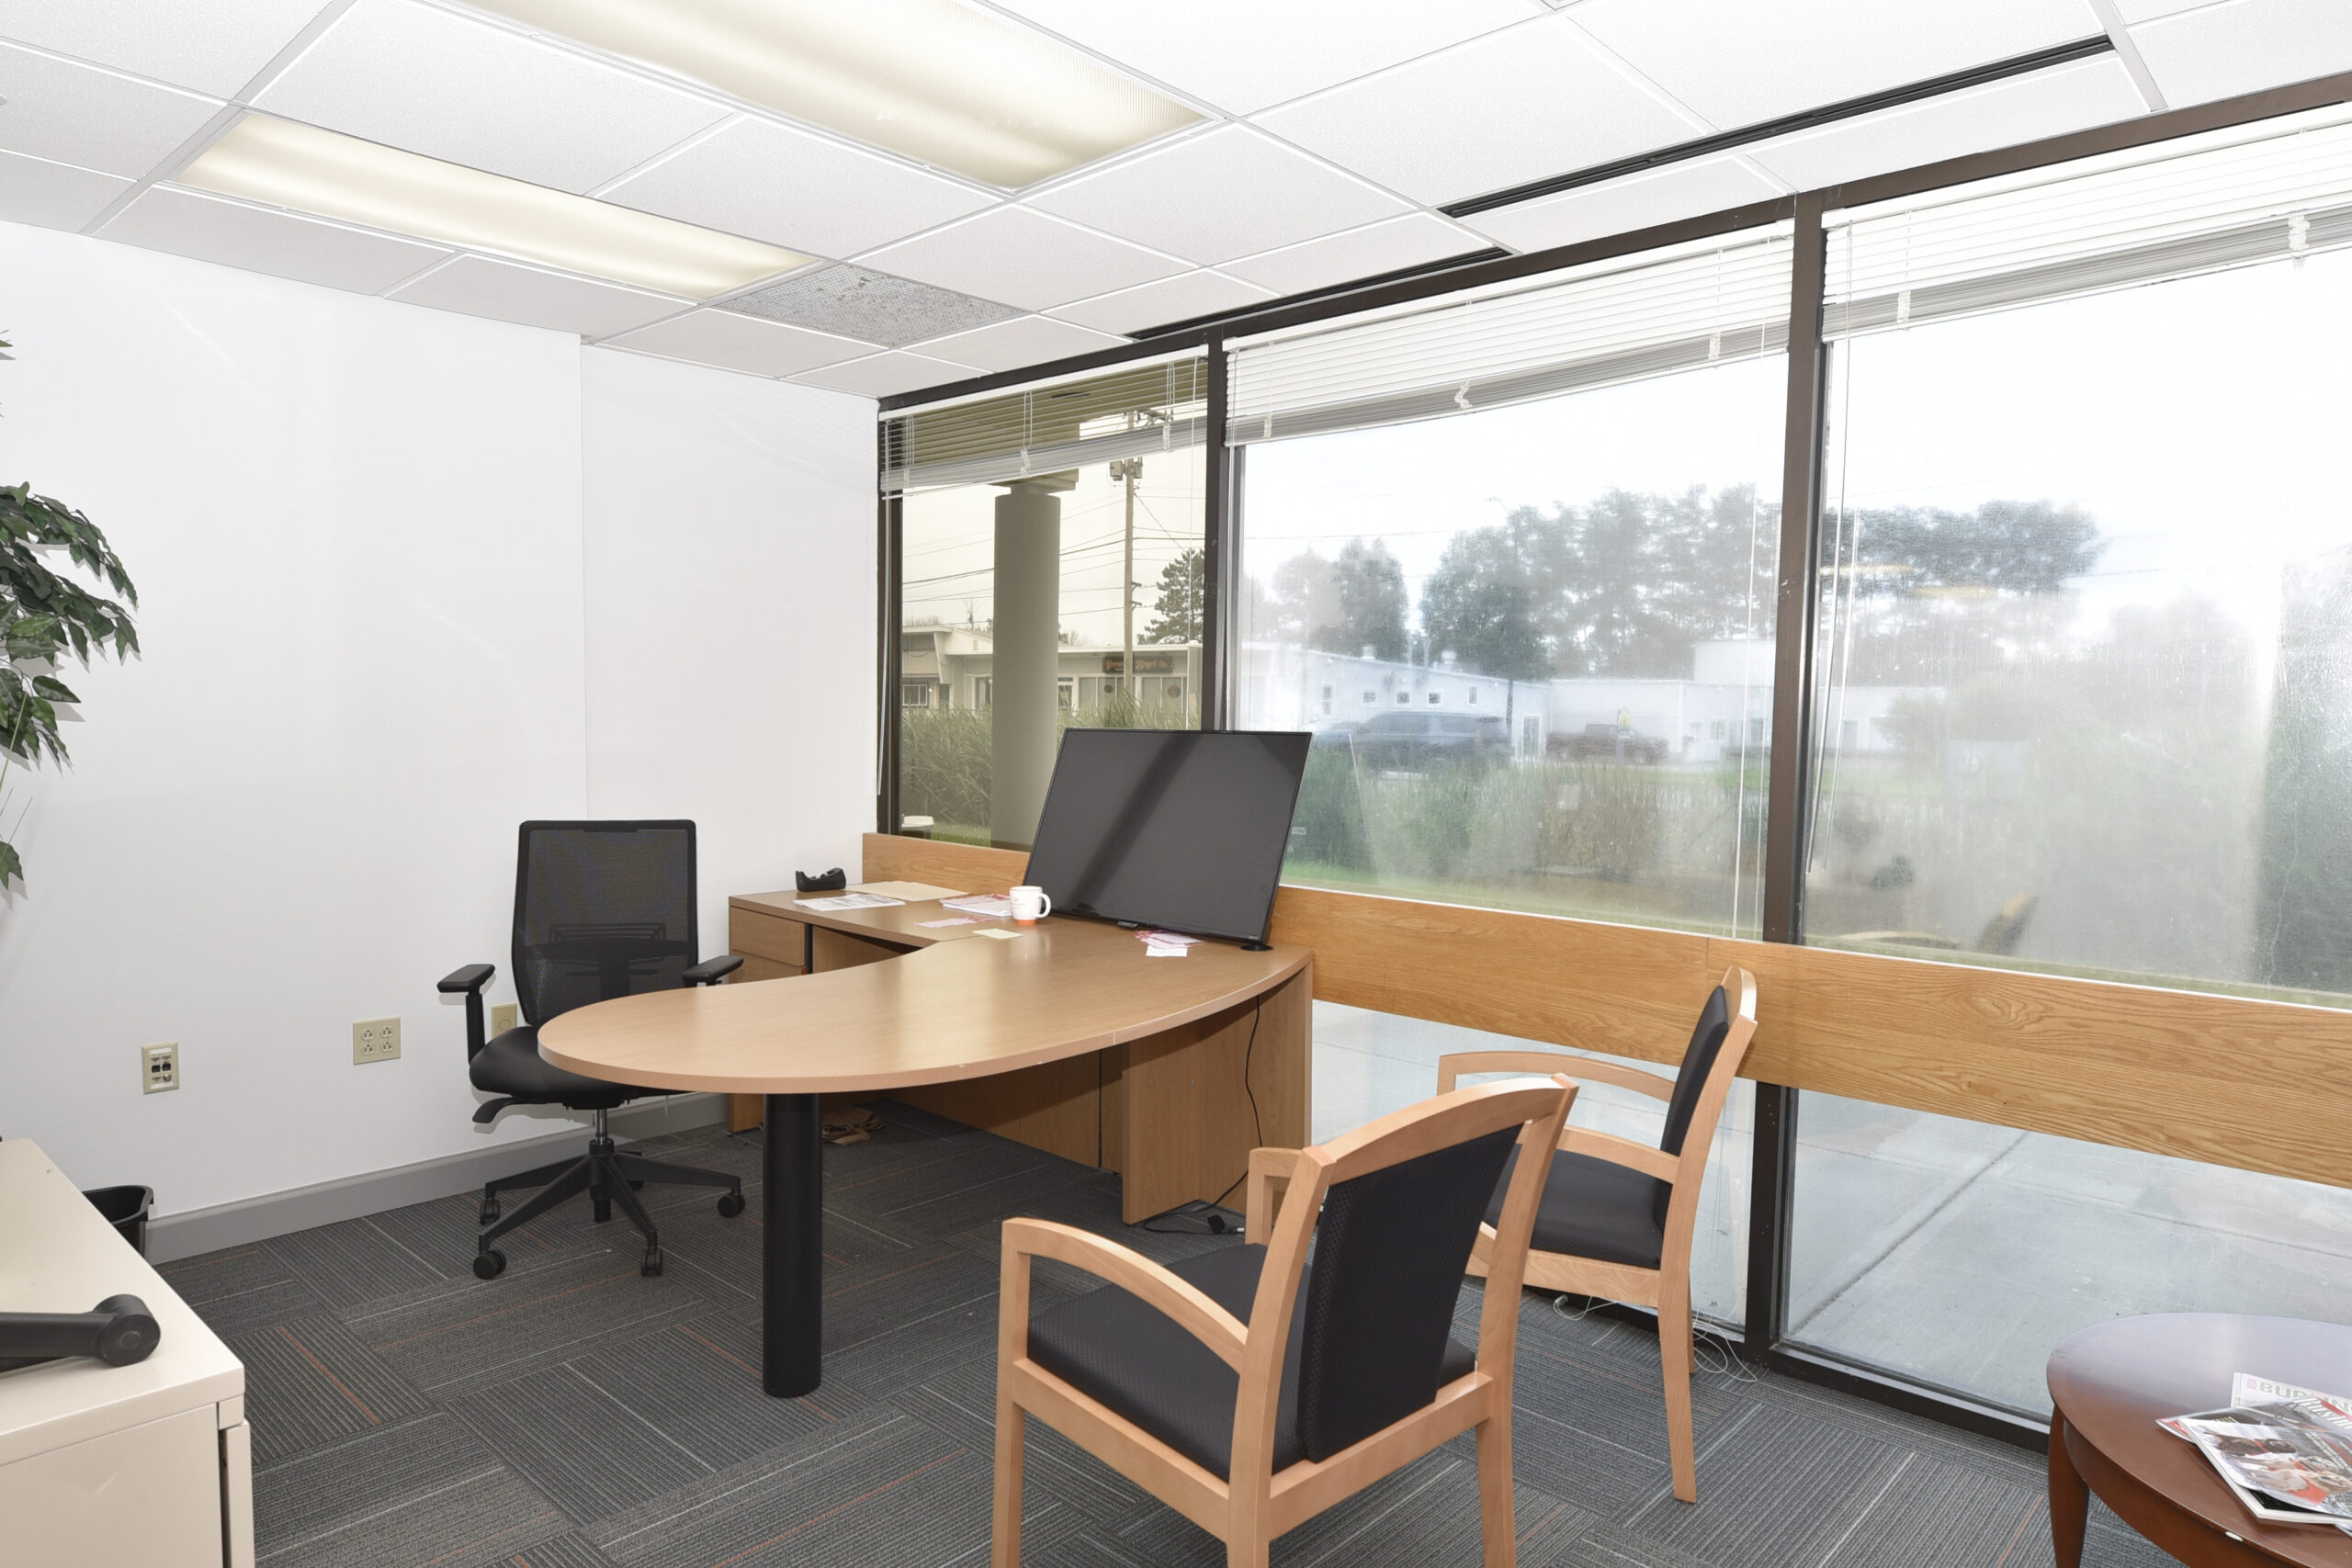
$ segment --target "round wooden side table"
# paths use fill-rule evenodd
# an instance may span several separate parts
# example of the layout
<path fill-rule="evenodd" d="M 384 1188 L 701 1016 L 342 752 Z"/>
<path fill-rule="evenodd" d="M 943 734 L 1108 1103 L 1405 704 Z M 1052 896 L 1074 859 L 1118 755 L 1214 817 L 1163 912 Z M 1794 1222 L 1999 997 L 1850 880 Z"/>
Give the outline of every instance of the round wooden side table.
<path fill-rule="evenodd" d="M 2352 1393 L 2352 1327 L 2286 1318 L 2213 1314 L 2180 1314 L 2122 1318 L 2093 1325 L 2068 1337 L 2050 1356 L 2046 1376 L 2054 1406 L 2049 1456 L 2049 1496 L 2056 1568 L 2079 1568 L 2091 1493 L 2147 1540 L 2191 1568 L 2290 1563 L 2316 1568 L 2352 1568 L 2352 1537 L 2330 1527 L 2266 1523 L 2254 1517 L 2233 1495 L 2196 1448 L 2156 1426 L 2158 1418 L 2227 1405 L 2233 1374 L 2244 1371 L 2325 1392 Z"/>

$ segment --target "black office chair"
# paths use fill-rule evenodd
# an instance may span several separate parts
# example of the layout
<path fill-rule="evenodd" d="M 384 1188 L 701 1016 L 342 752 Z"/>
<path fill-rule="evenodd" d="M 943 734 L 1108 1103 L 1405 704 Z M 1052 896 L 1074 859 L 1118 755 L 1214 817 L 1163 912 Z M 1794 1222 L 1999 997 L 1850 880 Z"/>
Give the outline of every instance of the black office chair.
<path fill-rule="evenodd" d="M 647 1181 L 723 1187 L 717 1212 L 731 1218 L 744 1210 L 741 1178 L 617 1152 L 606 1124 L 610 1108 L 666 1091 L 608 1082 L 557 1068 L 538 1054 L 537 1028 L 565 1011 L 600 1000 L 673 987 L 715 984 L 742 964 L 734 954 L 698 963 L 695 825 L 690 821 L 531 821 L 521 824 L 512 949 L 523 1025 L 486 1041 L 481 992 L 496 970 L 487 963 L 465 966 L 438 982 L 441 993 L 465 995 L 470 1079 L 475 1088 L 501 1097 L 480 1106 L 473 1121 L 487 1125 L 512 1104 L 556 1104 L 594 1113 L 594 1132 L 585 1156 L 490 1181 L 484 1189 L 474 1273 L 488 1280 L 506 1267 L 494 1241 L 583 1190 L 591 1195 L 596 1222 L 608 1222 L 616 1201 L 646 1242 L 640 1272 L 658 1276 L 663 1267 L 657 1229 L 634 1192 Z M 500 1218 L 500 1191 L 541 1187 L 514 1213 Z"/>

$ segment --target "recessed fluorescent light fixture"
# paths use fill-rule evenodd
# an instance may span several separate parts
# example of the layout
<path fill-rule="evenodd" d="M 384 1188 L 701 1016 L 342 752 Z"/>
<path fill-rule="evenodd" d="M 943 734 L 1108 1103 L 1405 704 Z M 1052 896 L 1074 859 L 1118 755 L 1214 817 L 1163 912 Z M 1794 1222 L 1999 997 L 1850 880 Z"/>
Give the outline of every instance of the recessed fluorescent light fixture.
<path fill-rule="evenodd" d="M 1000 187 L 1021 187 L 1194 123 L 1201 116 L 1012 21 L 956 0 L 471 0 L 478 7 L 613 54 L 638 60 L 807 122 Z"/>
<path fill-rule="evenodd" d="M 811 258 L 790 251 L 261 114 L 249 115 L 176 177 L 181 185 L 399 233 L 534 260 L 564 269 L 698 300 L 806 265 Z"/>

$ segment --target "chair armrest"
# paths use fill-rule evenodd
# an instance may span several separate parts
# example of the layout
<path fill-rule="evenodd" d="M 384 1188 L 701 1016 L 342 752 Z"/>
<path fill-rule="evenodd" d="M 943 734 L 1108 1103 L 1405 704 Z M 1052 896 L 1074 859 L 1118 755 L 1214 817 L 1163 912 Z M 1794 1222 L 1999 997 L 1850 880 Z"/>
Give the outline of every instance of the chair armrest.
<path fill-rule="evenodd" d="M 1662 1100 L 1671 1099 L 1672 1081 L 1653 1074 L 1566 1053 L 1521 1051 L 1494 1051 L 1442 1055 L 1439 1062 L 1439 1093 L 1452 1092 L 1460 1075 L 1507 1072 L 1566 1076 L 1580 1083 L 1603 1082 L 1634 1090 Z"/>
<path fill-rule="evenodd" d="M 465 1006 L 468 1058 L 469 1062 L 481 1052 L 487 1042 L 481 991 L 495 974 L 495 966 L 488 964 L 474 964 L 458 969 L 439 981 L 436 989 L 443 994 L 463 994 Z"/>
<path fill-rule="evenodd" d="M 684 986 L 714 985 L 743 964 L 742 955 L 730 953 L 708 959 L 685 970 L 681 977 Z"/>
<path fill-rule="evenodd" d="M 1245 1236 L 1264 1243 L 1271 1235 L 1280 1212 L 1280 1204 L 1296 1171 L 1297 1149 L 1262 1147 L 1250 1150 L 1245 1191 Z"/>
<path fill-rule="evenodd" d="M 1671 1184 L 1678 1175 L 1681 1159 L 1654 1147 L 1613 1134 L 1576 1127 L 1565 1128 L 1558 1147 L 1564 1152 L 1589 1156 L 1632 1168 Z"/>
<path fill-rule="evenodd" d="M 1007 1258 L 1046 1257 L 1085 1271 L 1126 1290 L 1170 1317 L 1238 1371 L 1247 1340 L 1247 1327 L 1204 1292 L 1156 1263 L 1125 1247 L 1085 1231 L 1054 1222 L 1018 1218 L 1005 1221 L 1002 1245 Z"/>

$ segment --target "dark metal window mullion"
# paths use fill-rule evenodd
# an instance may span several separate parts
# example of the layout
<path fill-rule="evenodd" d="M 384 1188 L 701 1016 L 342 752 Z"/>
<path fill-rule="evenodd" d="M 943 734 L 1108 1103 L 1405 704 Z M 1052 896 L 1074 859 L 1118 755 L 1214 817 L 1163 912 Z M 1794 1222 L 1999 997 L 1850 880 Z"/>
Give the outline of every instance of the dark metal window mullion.
<path fill-rule="evenodd" d="M 877 503 L 877 575 L 879 582 L 877 650 L 880 697 L 877 733 L 876 831 L 887 834 L 899 831 L 900 812 L 900 728 L 901 725 L 903 504 L 899 494 L 880 495 Z M 878 469 L 888 469 L 888 422 L 879 423 L 881 454 Z"/>
<path fill-rule="evenodd" d="M 1221 730 L 1231 727 L 1230 692 L 1234 625 L 1231 614 L 1239 585 L 1238 511 L 1234 493 L 1238 474 L 1237 451 L 1227 446 L 1228 361 L 1223 338 L 1209 340 L 1203 372 L 1205 378 L 1203 612 L 1200 692 L 1202 729 Z"/>
<path fill-rule="evenodd" d="M 1815 613 L 1818 596 L 1827 355 L 1821 331 L 1826 270 L 1825 194 L 1817 192 L 1799 196 L 1794 220 L 1781 516 L 1776 581 L 1776 659 L 1769 775 L 1761 935 L 1767 942 L 1802 942 L 1814 696 Z M 1745 1336 L 1750 1352 L 1768 1353 L 1778 1348 L 1786 1334 L 1798 1097 L 1793 1088 L 1758 1082 L 1755 1093 Z"/>

